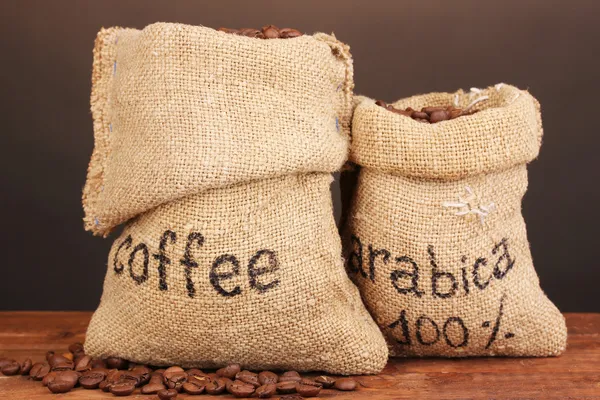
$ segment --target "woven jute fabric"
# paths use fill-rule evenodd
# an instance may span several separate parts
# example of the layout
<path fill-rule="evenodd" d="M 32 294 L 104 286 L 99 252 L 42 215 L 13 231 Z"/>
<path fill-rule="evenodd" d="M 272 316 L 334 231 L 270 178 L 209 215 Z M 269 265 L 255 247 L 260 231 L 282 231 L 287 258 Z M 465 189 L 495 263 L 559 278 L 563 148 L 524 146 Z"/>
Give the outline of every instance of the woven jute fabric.
<path fill-rule="evenodd" d="M 378 373 L 387 361 L 388 349 L 382 334 L 361 301 L 360 294 L 343 269 L 341 242 L 333 218 L 330 188 L 332 172 L 340 168 L 346 158 L 352 105 L 352 61 L 347 46 L 325 34 L 282 40 L 263 40 L 236 36 L 201 27 L 157 23 L 141 31 L 115 28 L 101 31 L 96 42 L 92 101 L 96 143 L 84 191 L 85 227 L 102 236 L 126 220 L 124 229 L 111 248 L 101 302 L 89 325 L 85 345 L 86 352 L 97 357 L 118 356 L 140 363 L 208 368 L 235 362 L 252 369 L 322 370 L 342 374 Z"/>
<path fill-rule="evenodd" d="M 544 356 L 560 354 L 566 347 L 566 328 L 564 318 L 542 291 L 532 261 L 520 205 L 528 184 L 526 164 L 538 155 L 542 134 L 539 103 L 528 93 L 509 85 L 500 84 L 486 89 L 452 93 L 433 93 L 400 100 L 393 105 L 397 108 L 451 105 L 481 110 L 475 114 L 433 124 L 421 123 L 378 106 L 370 99 L 361 97 L 354 114 L 350 159 L 361 166 L 344 236 L 346 267 L 359 289 L 367 307 L 384 333 L 393 356 Z"/>

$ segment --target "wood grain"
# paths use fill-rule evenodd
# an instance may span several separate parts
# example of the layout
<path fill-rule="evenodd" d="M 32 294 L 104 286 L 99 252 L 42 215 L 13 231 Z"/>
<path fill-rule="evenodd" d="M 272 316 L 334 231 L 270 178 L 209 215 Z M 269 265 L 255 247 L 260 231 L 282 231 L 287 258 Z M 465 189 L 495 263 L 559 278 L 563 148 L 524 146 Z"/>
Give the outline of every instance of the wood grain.
<path fill-rule="evenodd" d="M 473 398 L 516 399 L 600 399 L 600 314 L 566 314 L 569 335 L 567 352 L 558 358 L 480 358 L 458 359 L 392 359 L 382 373 L 376 376 L 356 377 L 361 384 L 359 391 L 349 393 L 326 391 L 319 398 L 354 399 L 469 399 Z M 36 361 L 42 361 L 47 350 L 65 350 L 70 343 L 83 340 L 91 314 L 86 312 L 0 312 L 0 356 L 14 358 L 20 361 L 29 356 Z M 64 395 L 53 395 L 39 382 L 35 382 L 23 377 L 10 377 L 0 376 L 0 399 L 87 399 L 114 398 L 113 395 L 96 390 L 77 389 Z M 130 399 L 156 399 L 156 396 L 143 396 L 137 391 Z M 228 394 L 217 398 L 226 399 L 234 398 Z M 185 394 L 177 398 L 188 398 Z M 205 395 L 201 398 L 213 398 Z"/>

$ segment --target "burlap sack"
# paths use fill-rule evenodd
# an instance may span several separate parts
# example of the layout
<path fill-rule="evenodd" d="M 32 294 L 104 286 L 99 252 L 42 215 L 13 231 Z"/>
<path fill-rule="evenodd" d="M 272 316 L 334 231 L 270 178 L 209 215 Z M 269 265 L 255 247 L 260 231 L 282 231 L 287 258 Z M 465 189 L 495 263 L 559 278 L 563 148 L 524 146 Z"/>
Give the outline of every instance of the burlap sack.
<path fill-rule="evenodd" d="M 206 28 L 171 24 L 154 24 L 141 31 L 126 29 L 101 30 L 96 42 L 92 99 L 96 144 L 84 193 L 85 226 L 97 234 L 106 234 L 122 221 L 129 221 L 110 251 L 102 301 L 88 328 L 85 347 L 91 356 L 118 356 L 141 363 L 217 368 L 233 361 L 254 369 L 273 368 L 326 371 L 343 374 L 377 373 L 387 362 L 387 349 L 384 338 L 362 304 L 358 291 L 344 272 L 340 241 L 333 218 L 330 190 L 331 175 L 346 159 L 352 96 L 352 63 L 347 46 L 325 34 L 282 40 L 263 40 L 231 35 Z"/>
<path fill-rule="evenodd" d="M 484 90 L 474 89 L 468 93 L 434 93 L 412 97 L 394 103 L 395 108 L 454 105 L 482 110 L 476 114 L 434 124 L 425 124 L 388 111 L 363 97 L 354 114 L 350 160 L 362 166 L 344 241 L 348 270 L 359 287 L 364 301 L 386 336 L 393 356 L 545 356 L 560 354 L 566 347 L 566 330 L 564 318 L 543 293 L 533 266 L 520 203 L 527 187 L 526 164 L 538 155 L 542 134 L 539 104 L 529 93 L 508 85 L 500 84 Z"/>

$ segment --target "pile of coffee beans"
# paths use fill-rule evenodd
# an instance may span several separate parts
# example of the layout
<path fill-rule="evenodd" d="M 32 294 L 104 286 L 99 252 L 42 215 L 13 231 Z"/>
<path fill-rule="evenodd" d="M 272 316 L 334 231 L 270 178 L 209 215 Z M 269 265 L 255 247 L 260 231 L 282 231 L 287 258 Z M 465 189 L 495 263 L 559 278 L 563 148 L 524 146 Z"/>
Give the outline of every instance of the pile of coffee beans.
<path fill-rule="evenodd" d="M 306 397 L 317 397 L 322 390 L 333 389 L 343 391 L 352 391 L 357 389 L 358 385 L 356 381 L 348 377 L 336 378 L 324 375 L 315 377 L 301 376 L 297 371 L 287 371 L 279 375 L 271 371 L 254 372 L 244 369 L 238 364 L 232 364 L 212 372 L 207 372 L 194 368 L 185 370 L 178 366 L 163 368 L 141 365 L 116 357 L 101 359 L 93 358 L 85 354 L 82 343 L 75 343 L 69 346 L 68 352 L 60 354 L 50 351 L 46 355 L 46 361 L 34 363 L 29 358 L 20 363 L 12 359 L 0 358 L 0 371 L 5 375 L 22 375 L 36 381 L 40 381 L 53 393 L 66 393 L 77 387 L 90 390 L 97 389 L 111 393 L 116 396 L 129 396 L 138 390 L 143 395 L 156 394 L 158 399 L 163 400 L 175 399 L 181 392 L 192 395 L 228 393 L 238 398 L 258 397 L 262 399 L 279 395 L 281 400 L 299 400 Z"/>
<path fill-rule="evenodd" d="M 404 109 L 397 109 L 381 100 L 377 100 L 376 104 L 394 113 L 410 117 L 416 121 L 427 123 L 435 123 L 443 121 L 450 120 L 463 116 L 474 114 L 478 110 L 473 110 L 463 109 L 452 106 L 442 107 L 444 106 L 439 106 L 423 107 L 420 111 L 412 109 L 411 107 Z"/>
<path fill-rule="evenodd" d="M 282 39 L 293 38 L 298 37 L 304 35 L 300 31 L 290 28 L 284 28 L 280 29 L 274 25 L 266 25 L 259 29 L 250 28 L 234 29 L 222 27 L 218 29 L 218 31 L 250 37 L 264 39 L 276 39 L 280 38 Z"/>

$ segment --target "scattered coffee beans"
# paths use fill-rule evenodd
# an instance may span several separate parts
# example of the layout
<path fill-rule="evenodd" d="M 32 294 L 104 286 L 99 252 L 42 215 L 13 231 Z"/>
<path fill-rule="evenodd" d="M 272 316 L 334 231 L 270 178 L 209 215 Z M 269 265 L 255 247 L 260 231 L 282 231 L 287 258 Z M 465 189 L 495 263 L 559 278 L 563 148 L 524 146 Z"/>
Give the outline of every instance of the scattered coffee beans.
<path fill-rule="evenodd" d="M 350 378 L 335 379 L 324 375 L 313 378 L 304 378 L 296 371 L 287 371 L 279 375 L 271 371 L 263 371 L 255 372 L 242 369 L 239 364 L 232 364 L 219 369 L 214 373 L 208 373 L 196 368 L 185 370 L 178 366 L 154 369 L 145 365 L 137 364 L 118 357 L 110 357 L 104 360 L 95 359 L 85 354 L 81 343 L 75 343 L 69 346 L 69 352 L 61 354 L 50 351 L 46 354 L 46 362 L 38 362 L 34 364 L 30 358 L 25 359 L 21 364 L 14 359 L 0 358 L 0 369 L 4 375 L 28 375 L 33 380 L 41 381 L 51 393 L 66 393 L 78 386 L 89 390 L 98 389 L 116 396 L 127 396 L 133 394 L 138 387 L 142 395 L 156 394 L 158 399 L 175 399 L 180 391 L 190 395 L 200 395 L 204 393 L 211 395 L 218 395 L 227 392 L 238 398 L 256 397 L 261 399 L 270 398 L 280 393 L 282 400 L 297 400 L 307 397 L 314 397 L 319 395 L 323 389 L 334 388 L 345 391 L 357 389 L 357 382 Z"/>
<path fill-rule="evenodd" d="M 227 33 L 256 38 L 265 39 L 275 39 L 282 38 L 282 39 L 299 37 L 303 35 L 300 31 L 290 28 L 284 28 L 280 29 L 274 25 L 265 25 L 260 30 L 252 28 L 243 28 L 238 30 L 224 27 L 219 28 L 218 31 L 221 31 Z"/>
<path fill-rule="evenodd" d="M 452 106 L 443 107 L 443 106 L 422 107 L 421 111 L 415 110 L 409 107 L 404 110 L 394 108 L 392 105 L 388 105 L 382 100 L 377 100 L 375 104 L 397 114 L 403 115 L 411 118 L 418 122 L 433 123 L 454 119 L 463 116 L 474 114 L 478 110 L 473 110 L 463 109 Z"/>

